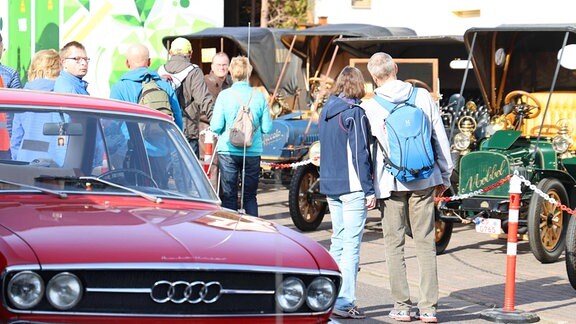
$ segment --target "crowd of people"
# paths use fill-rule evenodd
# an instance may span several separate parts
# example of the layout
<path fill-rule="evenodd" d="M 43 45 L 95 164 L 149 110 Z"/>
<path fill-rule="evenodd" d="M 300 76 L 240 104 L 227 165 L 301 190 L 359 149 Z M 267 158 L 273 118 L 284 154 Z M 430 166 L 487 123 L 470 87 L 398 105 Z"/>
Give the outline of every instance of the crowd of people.
<path fill-rule="evenodd" d="M 434 230 L 434 199 L 450 186 L 450 176 L 453 167 L 447 137 L 436 105 L 428 91 L 416 91 L 414 104 L 423 111 L 430 129 L 435 162 L 430 177 L 405 183 L 392 175 L 387 158 L 391 153 L 384 120 L 391 114 L 378 101 L 383 100 L 394 104 L 406 102 L 415 90 L 412 84 L 397 80 L 398 67 L 390 55 L 379 52 L 370 57 L 367 68 L 375 84 L 374 98 L 365 99 L 365 81 L 359 69 L 348 66 L 342 69 L 319 117 L 320 140 L 322 147 L 320 175 L 320 191 L 327 196 L 332 222 L 331 253 L 342 272 L 342 285 L 333 312 L 336 317 L 358 319 L 366 315 L 356 304 L 356 282 L 359 269 L 360 249 L 368 210 L 380 205 L 383 215 L 382 222 L 390 289 L 395 304 L 388 317 L 398 321 L 410 321 L 412 304 L 407 278 L 404 255 L 405 233 L 409 225 L 414 239 L 419 266 L 419 298 L 416 315 L 421 321 L 429 323 L 437 322 L 438 286 Z M 156 71 L 150 69 L 149 51 L 143 44 L 130 45 L 125 53 L 127 71 L 111 89 L 110 98 L 137 103 L 144 83 L 151 78 L 168 94 L 175 122 L 183 132 L 195 154 L 200 156 L 200 130 L 208 127 L 220 137 L 216 145 L 219 171 L 219 192 L 223 207 L 245 211 L 248 215 L 258 216 L 257 190 L 264 134 L 272 132 L 272 120 L 265 96 L 250 85 L 252 67 L 247 57 L 230 57 L 222 52 L 214 54 L 210 73 L 204 75 L 201 68 L 191 62 L 193 48 L 186 38 L 177 38 L 170 44 L 168 61 Z M 73 40 L 59 50 L 41 50 L 33 57 L 25 88 L 29 89 L 89 95 L 87 82 L 82 79 L 87 73 L 90 60 L 83 45 Z M 249 147 L 238 147 L 228 141 L 228 134 L 241 106 L 250 107 L 256 129 L 253 142 Z M 35 121 L 23 119 L 6 122 L 14 140 L 11 147 L 11 155 L 26 154 L 22 141 L 24 125 Z M 15 70 L 0 64 L 0 85 L 12 88 L 21 88 L 19 75 Z M 181 89 L 175 91 L 165 76 L 181 81 Z M 0 57 L 4 50 L 0 34 Z M 160 160 L 157 170 L 161 173 L 162 164 Z"/>

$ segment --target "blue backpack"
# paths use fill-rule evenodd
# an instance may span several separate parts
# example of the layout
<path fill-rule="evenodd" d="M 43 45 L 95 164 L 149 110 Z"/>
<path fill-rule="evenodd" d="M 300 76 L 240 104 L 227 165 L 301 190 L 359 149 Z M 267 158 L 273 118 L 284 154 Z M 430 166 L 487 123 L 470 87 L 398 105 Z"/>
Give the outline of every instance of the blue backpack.
<path fill-rule="evenodd" d="M 432 143 L 431 127 L 428 118 L 421 108 L 415 106 L 415 101 L 417 92 L 417 88 L 413 88 L 412 92 L 406 101 L 398 103 L 392 103 L 376 95 L 374 96 L 375 100 L 389 112 L 389 116 L 384 120 L 389 148 L 388 155 L 383 148 L 385 166 L 400 182 L 408 182 L 428 178 L 433 173 L 434 159 L 434 153 Z"/>

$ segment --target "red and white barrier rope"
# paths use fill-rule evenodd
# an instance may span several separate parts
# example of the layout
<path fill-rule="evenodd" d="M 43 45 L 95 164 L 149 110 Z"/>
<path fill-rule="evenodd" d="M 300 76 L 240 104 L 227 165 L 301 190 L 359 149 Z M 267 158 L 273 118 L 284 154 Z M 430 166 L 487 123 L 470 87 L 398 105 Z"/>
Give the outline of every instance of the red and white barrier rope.
<path fill-rule="evenodd" d="M 450 196 L 451 197 L 439 197 L 435 198 L 435 202 L 446 202 L 465 199 L 476 196 L 494 189 L 495 188 L 502 185 L 507 182 L 512 178 L 512 175 L 509 175 L 504 178 L 500 180 L 495 183 L 484 188 L 473 191 L 473 192 Z M 516 175 L 519 179 L 521 183 L 550 203 L 558 207 L 563 211 L 567 212 L 572 215 L 576 217 L 576 211 L 572 209 L 551 197 L 549 195 L 538 188 L 528 180 L 522 176 Z"/>
<path fill-rule="evenodd" d="M 290 168 L 295 169 L 301 166 L 303 166 L 311 163 L 314 161 L 311 159 L 301 161 L 292 163 L 272 163 L 261 161 L 260 165 L 262 166 L 260 167 L 269 167 L 272 169 L 288 169 Z"/>

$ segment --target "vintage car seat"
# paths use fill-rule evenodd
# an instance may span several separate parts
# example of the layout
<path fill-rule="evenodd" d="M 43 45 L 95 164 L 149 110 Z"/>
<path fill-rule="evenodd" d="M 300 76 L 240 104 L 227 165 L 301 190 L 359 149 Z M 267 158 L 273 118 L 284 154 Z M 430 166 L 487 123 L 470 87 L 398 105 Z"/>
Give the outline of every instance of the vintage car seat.
<path fill-rule="evenodd" d="M 569 150 L 576 150 L 576 92 L 554 92 L 551 97 L 549 105 L 545 115 L 543 125 L 542 120 L 544 114 L 544 110 L 549 97 L 549 92 L 535 92 L 530 94 L 541 102 L 543 106 L 539 116 L 533 119 L 525 119 L 521 133 L 533 136 L 537 136 L 541 125 L 542 124 L 542 135 L 551 138 L 557 134 L 561 127 L 561 120 L 568 123 L 568 132 L 571 136 L 572 140 L 572 145 Z"/>

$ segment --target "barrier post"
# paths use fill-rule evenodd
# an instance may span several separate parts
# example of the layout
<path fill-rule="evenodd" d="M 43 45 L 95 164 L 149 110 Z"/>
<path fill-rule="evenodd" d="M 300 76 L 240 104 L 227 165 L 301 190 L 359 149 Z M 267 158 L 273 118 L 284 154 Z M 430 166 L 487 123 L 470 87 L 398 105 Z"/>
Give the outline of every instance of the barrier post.
<path fill-rule="evenodd" d="M 210 179 L 210 168 L 213 158 L 212 160 L 214 145 L 214 133 L 208 129 L 207 128 L 204 132 L 204 146 L 203 167 L 205 172 L 209 179 Z"/>
<path fill-rule="evenodd" d="M 481 318 L 494 322 L 503 323 L 532 323 L 537 322 L 541 319 L 534 313 L 515 310 L 515 286 L 516 264 L 518 236 L 518 225 L 521 196 L 521 181 L 517 174 L 514 174 L 510 180 L 510 187 L 509 191 L 510 195 L 508 222 L 507 251 L 505 292 L 504 301 L 504 307 L 500 309 L 489 309 L 481 313 Z"/>

